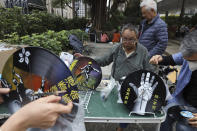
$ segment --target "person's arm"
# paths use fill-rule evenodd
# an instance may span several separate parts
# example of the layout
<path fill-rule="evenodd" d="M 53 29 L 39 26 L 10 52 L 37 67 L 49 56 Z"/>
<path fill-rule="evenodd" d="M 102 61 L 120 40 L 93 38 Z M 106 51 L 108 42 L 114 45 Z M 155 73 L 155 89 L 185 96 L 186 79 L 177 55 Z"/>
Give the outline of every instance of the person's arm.
<path fill-rule="evenodd" d="M 154 56 L 155 55 L 162 55 L 166 49 L 167 47 L 168 39 L 168 35 L 167 28 L 165 24 L 161 24 L 161 28 L 160 26 L 156 33 L 155 37 L 157 41 L 157 42 L 154 48 L 151 50 L 149 52 L 150 57 Z"/>
<path fill-rule="evenodd" d="M 95 58 L 95 60 L 99 65 L 103 67 L 104 66 L 106 66 L 113 62 L 113 57 L 114 53 L 118 50 L 119 46 L 120 45 L 117 45 L 113 47 L 107 54 L 102 57 L 99 57 Z"/>
<path fill-rule="evenodd" d="M 41 98 L 28 104 L 23 107 L 18 111 L 11 116 L 4 124 L 0 127 L 1 131 L 24 131 L 29 128 L 41 128 L 43 129 L 51 127 L 56 123 L 56 121 L 60 114 L 64 114 L 72 112 L 71 111 L 73 106 L 72 102 L 71 102 L 66 105 L 60 104 L 59 102 L 61 99 L 61 97 L 52 95 L 42 98 Z M 9 89 L 1 87 L 1 82 L 0 85 L 0 94 L 4 94 L 9 92 Z"/>
<path fill-rule="evenodd" d="M 168 56 L 162 56 L 162 58 L 163 60 L 157 64 L 162 65 L 166 66 L 169 65 L 175 66 L 176 64 L 174 60 L 173 59 L 172 55 Z"/>
<path fill-rule="evenodd" d="M 11 116 L 1 127 L 1 130 L 4 131 L 24 131 L 29 128 L 38 128 L 45 129 L 53 126 L 54 124 L 55 126 L 56 121 L 60 114 L 63 114 L 70 113 L 72 109 L 73 105 L 71 102 L 66 105 L 60 104 L 59 102 L 61 99 L 61 97 L 51 95 L 53 96 L 49 96 L 42 98 L 41 98 L 28 104 L 23 107 L 18 111 Z"/>
<path fill-rule="evenodd" d="M 153 56 L 150 60 L 149 63 L 159 65 L 157 64 L 162 65 L 172 65 L 173 66 L 178 65 L 182 65 L 184 60 L 182 55 L 183 54 L 179 52 L 179 53 L 174 54 L 169 56 L 165 56 L 157 55 Z"/>

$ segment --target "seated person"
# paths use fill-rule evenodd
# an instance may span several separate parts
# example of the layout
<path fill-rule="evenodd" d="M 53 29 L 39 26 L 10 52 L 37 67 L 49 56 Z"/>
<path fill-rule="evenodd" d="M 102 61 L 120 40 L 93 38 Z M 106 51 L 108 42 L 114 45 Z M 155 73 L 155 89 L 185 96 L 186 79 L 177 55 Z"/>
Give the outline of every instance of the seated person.
<path fill-rule="evenodd" d="M 192 106 L 196 108 L 197 108 L 197 81 L 196 83 L 197 77 L 197 30 L 194 31 L 190 33 L 182 40 L 180 50 L 182 51 L 179 53 L 168 56 L 164 56 L 158 55 L 152 57 L 150 61 L 151 64 L 168 65 L 173 65 L 171 66 L 178 65 L 182 65 L 182 67 L 179 75 L 178 78 L 175 92 L 171 95 L 174 97 L 170 100 L 169 99 L 167 106 L 164 108 L 167 110 L 171 107 L 177 105 Z M 195 114 L 195 118 L 189 120 L 189 124 L 191 124 L 191 126 L 183 124 L 184 123 L 178 123 L 177 130 L 180 131 L 197 131 L 197 128 L 193 128 L 197 126 L 197 117 Z M 172 126 L 174 122 L 175 124 L 175 120 L 170 117 L 170 115 L 167 115 L 167 117 L 164 123 L 162 123 L 160 130 L 163 131 L 170 131 L 173 129 Z"/>
<path fill-rule="evenodd" d="M 120 42 L 121 35 L 120 34 L 118 30 L 116 29 L 114 33 L 113 32 L 113 37 L 112 41 L 113 43 L 117 43 Z"/>
<path fill-rule="evenodd" d="M 122 43 L 115 45 L 114 46 L 109 53 L 100 58 L 97 58 L 95 59 L 100 66 L 106 66 L 112 63 L 113 62 L 112 68 L 112 72 L 111 76 L 117 81 L 121 81 L 121 78 L 125 76 L 128 76 L 129 74 L 138 70 L 144 69 L 145 70 L 154 71 L 153 65 L 149 64 L 148 52 L 146 48 L 139 43 L 138 44 L 137 34 L 138 34 L 137 30 L 133 25 L 129 24 L 126 25 L 122 27 Z M 122 128 L 126 128 L 126 126 L 124 126 L 128 124 L 120 124 L 120 126 L 118 129 L 118 130 L 122 130 Z M 75 56 L 82 56 L 79 54 L 75 54 Z"/>
<path fill-rule="evenodd" d="M 108 36 L 106 32 L 102 33 L 101 34 L 101 41 L 102 43 L 106 43 L 110 41 L 109 40 Z"/>
<path fill-rule="evenodd" d="M 143 69 L 152 71 L 154 70 L 152 65 L 150 63 L 149 65 L 148 53 L 147 49 L 139 43 L 138 44 L 137 34 L 138 34 L 137 30 L 133 25 L 129 24 L 128 24 L 124 26 L 122 30 L 122 43 L 115 45 L 113 47 L 107 54 L 102 57 L 95 58 L 95 59 L 99 65 L 103 67 L 108 65 L 112 63 L 113 61 L 112 72 L 111 76 L 117 81 L 119 81 L 122 77 L 126 76 L 135 71 Z M 78 57 L 82 56 L 81 54 L 77 53 L 76 52 L 75 56 Z"/>

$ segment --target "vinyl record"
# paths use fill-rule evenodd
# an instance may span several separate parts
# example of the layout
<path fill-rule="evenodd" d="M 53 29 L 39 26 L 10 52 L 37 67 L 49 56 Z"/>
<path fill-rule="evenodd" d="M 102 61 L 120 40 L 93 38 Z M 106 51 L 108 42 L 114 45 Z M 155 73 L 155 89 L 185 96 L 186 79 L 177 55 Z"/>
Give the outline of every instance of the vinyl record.
<path fill-rule="evenodd" d="M 176 106 L 171 107 L 168 109 L 168 113 L 169 117 L 170 117 L 176 120 L 177 121 L 182 122 L 186 124 L 188 124 L 188 119 L 192 118 L 193 117 L 194 117 L 192 113 L 197 113 L 197 109 L 193 107 L 189 106 L 186 106 L 178 105 Z"/>
<path fill-rule="evenodd" d="M 87 57 L 79 57 L 78 59 L 74 60 L 70 67 L 70 69 L 72 73 L 77 85 L 79 90 L 85 90 L 89 89 L 93 90 L 97 88 L 101 81 L 102 77 L 102 72 L 100 67 L 97 63 L 96 61 L 91 58 Z"/>
<path fill-rule="evenodd" d="M 121 92 L 120 90 L 122 100 L 123 102 L 129 110 L 130 111 L 140 115 L 144 115 L 146 113 L 152 113 L 156 112 L 160 110 L 165 101 L 166 95 L 166 88 L 164 83 L 160 77 L 156 74 L 152 72 L 144 70 L 140 70 L 135 72 L 134 72 L 127 76 L 122 85 L 121 86 Z"/>
<path fill-rule="evenodd" d="M 57 94 L 62 97 L 62 103 L 66 103 L 71 100 L 76 103 L 79 103 L 78 90 L 71 73 L 69 69 L 60 58 L 49 51 L 45 49 L 37 47 L 27 47 L 18 50 L 11 55 L 4 66 L 2 75 L 3 81 L 3 87 L 10 87 L 11 91 L 8 96 L 8 99 L 12 101 L 16 101 L 22 105 L 23 105 L 40 97 L 39 93 L 40 94 L 52 92 L 65 91 Z"/>

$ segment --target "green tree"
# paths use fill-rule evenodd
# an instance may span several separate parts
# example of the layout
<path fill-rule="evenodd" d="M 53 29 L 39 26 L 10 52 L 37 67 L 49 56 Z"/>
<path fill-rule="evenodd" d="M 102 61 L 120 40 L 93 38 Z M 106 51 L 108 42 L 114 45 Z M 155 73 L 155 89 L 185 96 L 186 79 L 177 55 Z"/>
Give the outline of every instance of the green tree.
<path fill-rule="evenodd" d="M 52 6 L 57 8 L 61 8 L 61 13 L 63 18 L 63 10 L 65 7 L 65 5 L 69 7 L 69 8 L 73 10 L 73 16 L 76 17 L 77 16 L 77 12 L 75 8 L 75 4 L 74 3 L 78 0 L 52 0 Z M 72 6 L 70 5 L 72 2 Z"/>

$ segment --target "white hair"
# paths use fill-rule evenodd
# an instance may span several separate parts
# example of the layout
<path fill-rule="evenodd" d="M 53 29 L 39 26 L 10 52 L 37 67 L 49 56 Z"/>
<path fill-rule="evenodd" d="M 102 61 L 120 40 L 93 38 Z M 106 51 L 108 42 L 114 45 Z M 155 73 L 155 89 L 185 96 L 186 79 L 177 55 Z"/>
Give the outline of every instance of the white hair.
<path fill-rule="evenodd" d="M 153 0 L 143 0 L 140 5 L 141 8 L 144 7 L 148 10 L 153 9 L 154 9 L 155 12 L 157 12 L 157 3 Z"/>

